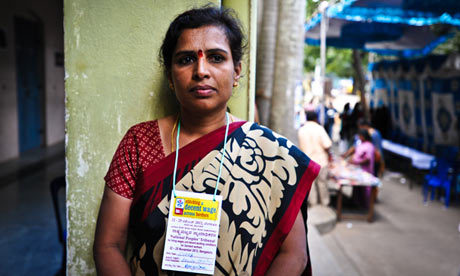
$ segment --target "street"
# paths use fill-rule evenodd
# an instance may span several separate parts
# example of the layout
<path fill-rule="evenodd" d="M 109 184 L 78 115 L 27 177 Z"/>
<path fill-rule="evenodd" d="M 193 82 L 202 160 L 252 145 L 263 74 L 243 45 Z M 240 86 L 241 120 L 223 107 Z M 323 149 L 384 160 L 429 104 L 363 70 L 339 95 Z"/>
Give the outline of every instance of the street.
<path fill-rule="evenodd" d="M 322 235 L 313 229 L 309 234 L 310 250 L 313 267 L 313 275 L 451 275 L 456 276 L 460 275 L 460 201 L 454 202 L 446 209 L 441 201 L 436 200 L 424 205 L 420 183 L 415 184 L 413 189 L 409 190 L 407 180 L 399 173 L 386 171 L 383 178 L 383 184 L 379 191 L 378 202 L 375 208 L 374 222 L 370 223 L 365 221 L 345 220 L 337 223 L 332 231 Z"/>

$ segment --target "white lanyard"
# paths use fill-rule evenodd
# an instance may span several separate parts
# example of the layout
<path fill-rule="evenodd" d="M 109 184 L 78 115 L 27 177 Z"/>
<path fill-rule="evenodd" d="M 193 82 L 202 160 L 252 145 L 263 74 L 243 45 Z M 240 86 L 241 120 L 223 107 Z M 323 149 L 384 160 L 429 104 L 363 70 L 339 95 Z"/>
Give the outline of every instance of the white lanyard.
<path fill-rule="evenodd" d="M 214 195 L 181 191 L 175 191 L 179 146 L 180 120 L 178 126 L 176 142 L 176 155 L 173 176 L 173 195 L 171 199 L 166 232 L 162 264 L 162 269 L 169 270 L 212 275 L 214 274 L 217 248 L 219 233 L 219 225 L 221 214 L 222 196 L 216 195 L 221 175 L 227 140 L 229 124 L 229 117 L 227 112 L 226 117 L 227 122 L 223 147 L 221 151 L 221 160 Z"/>
<path fill-rule="evenodd" d="M 227 141 L 229 125 L 229 119 L 228 112 L 226 112 L 226 127 L 223 147 L 221 151 L 221 159 L 219 169 L 216 186 L 215 189 L 213 199 L 215 202 L 215 197 L 217 193 L 219 182 L 220 182 L 221 174 L 223 163 L 225 152 L 225 148 Z M 178 123 L 178 127 L 176 141 L 176 149 L 175 162 L 173 174 L 173 193 L 174 197 L 176 197 L 176 193 L 175 189 L 176 183 L 176 178 L 177 168 L 179 149 L 179 144 L 180 124 L 180 120 Z"/>

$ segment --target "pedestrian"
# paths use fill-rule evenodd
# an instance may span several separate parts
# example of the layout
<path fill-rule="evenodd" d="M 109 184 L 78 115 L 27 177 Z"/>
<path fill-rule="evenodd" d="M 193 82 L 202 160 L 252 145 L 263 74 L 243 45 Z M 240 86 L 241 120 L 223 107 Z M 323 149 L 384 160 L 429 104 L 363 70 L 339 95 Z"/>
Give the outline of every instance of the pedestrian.
<path fill-rule="evenodd" d="M 309 205 L 312 206 L 319 204 L 324 206 L 328 206 L 330 202 L 330 197 L 327 182 L 327 167 L 331 158 L 330 150 L 332 145 L 332 141 L 325 130 L 323 126 L 319 124 L 316 112 L 312 111 L 307 111 L 307 121 L 298 131 L 299 148 L 315 162 L 321 165 L 321 169 L 319 174 L 312 186 L 308 200 Z"/>
<path fill-rule="evenodd" d="M 332 139 L 333 135 L 333 126 L 335 122 L 335 116 L 337 112 L 337 110 L 333 107 L 332 102 L 329 102 L 328 106 L 326 110 L 326 117 L 324 127 L 326 130 L 330 138 Z"/>
<path fill-rule="evenodd" d="M 351 113 L 350 118 L 350 130 L 351 134 L 353 134 L 357 132 L 358 128 L 358 121 L 364 117 L 364 111 L 361 102 L 356 102 Z"/>
<path fill-rule="evenodd" d="M 302 207 L 320 167 L 286 139 L 266 128 L 250 122 L 246 122 L 227 112 L 227 103 L 241 76 L 241 62 L 244 48 L 242 31 L 239 22 L 230 10 L 206 6 L 187 11 L 176 17 L 170 25 L 162 44 L 160 55 L 170 87 L 179 102 L 179 112 L 167 117 L 138 124 L 130 128 L 119 145 L 105 178 L 106 184 L 99 213 L 94 244 L 94 257 L 98 275 L 172 275 L 171 270 L 201 274 L 205 269 L 209 275 L 299 275 L 311 271 L 306 234 L 306 209 Z M 165 246 L 170 232 L 175 233 L 176 246 Z M 210 220 L 182 217 L 186 212 L 188 216 L 211 216 Z M 129 266 L 124 256 L 125 248 L 130 248 Z M 192 227 L 204 227 L 203 231 L 191 232 Z M 211 246 L 211 250 L 202 250 L 203 246 Z M 203 253 L 207 258 L 199 259 Z"/>
<path fill-rule="evenodd" d="M 348 148 L 352 135 L 351 116 L 350 103 L 346 103 L 344 106 L 342 113 L 340 115 L 341 123 L 340 136 L 341 140 L 345 141 L 347 145 L 346 145 Z"/>

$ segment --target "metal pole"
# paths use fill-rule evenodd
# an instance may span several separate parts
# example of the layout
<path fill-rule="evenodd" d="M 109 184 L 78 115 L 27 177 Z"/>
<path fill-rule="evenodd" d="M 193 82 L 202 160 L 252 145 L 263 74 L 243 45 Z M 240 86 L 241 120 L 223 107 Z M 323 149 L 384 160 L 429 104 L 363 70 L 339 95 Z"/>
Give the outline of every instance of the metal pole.
<path fill-rule="evenodd" d="M 320 48 L 321 68 L 321 82 L 324 83 L 325 78 L 326 58 L 326 40 L 327 24 L 326 9 L 323 9 L 321 13 L 322 15 L 321 19 L 320 32 Z M 323 2 L 321 3 L 326 3 L 327 5 L 327 2 Z"/>
<path fill-rule="evenodd" d="M 327 1 L 322 1 L 319 6 L 319 10 L 321 14 L 320 35 L 320 48 L 321 70 L 321 81 L 320 79 L 321 87 L 321 110 L 319 116 L 319 122 L 324 125 L 325 119 L 325 111 L 324 113 L 325 105 L 325 89 L 326 55 L 326 37 L 328 24 L 326 11 L 329 4 Z"/>

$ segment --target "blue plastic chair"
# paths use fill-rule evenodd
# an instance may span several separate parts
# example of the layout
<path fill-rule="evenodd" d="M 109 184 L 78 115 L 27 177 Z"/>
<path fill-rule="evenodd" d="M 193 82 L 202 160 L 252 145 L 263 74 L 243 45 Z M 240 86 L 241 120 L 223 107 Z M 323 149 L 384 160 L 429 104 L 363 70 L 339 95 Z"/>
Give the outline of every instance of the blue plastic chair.
<path fill-rule="evenodd" d="M 449 162 L 443 159 L 436 158 L 431 162 L 429 174 L 425 176 L 424 185 L 423 184 L 424 201 L 426 204 L 428 195 L 428 190 L 431 186 L 431 200 L 434 200 L 435 190 L 437 188 L 444 190 L 445 202 L 445 206 L 448 207 L 450 202 L 451 191 L 452 181 L 452 176 L 450 172 L 451 168 Z"/>
<path fill-rule="evenodd" d="M 434 148 L 436 148 L 436 156 L 449 162 L 454 162 L 456 161 L 458 156 L 457 156 L 459 151 L 459 147 L 455 146 L 446 146 L 438 145 Z"/>

